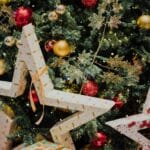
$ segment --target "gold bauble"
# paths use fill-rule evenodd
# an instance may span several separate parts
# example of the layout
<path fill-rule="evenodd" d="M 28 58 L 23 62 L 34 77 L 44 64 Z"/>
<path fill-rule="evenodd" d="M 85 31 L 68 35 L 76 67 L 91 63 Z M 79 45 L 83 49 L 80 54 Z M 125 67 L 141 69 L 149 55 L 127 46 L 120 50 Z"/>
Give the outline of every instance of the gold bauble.
<path fill-rule="evenodd" d="M 71 52 L 71 48 L 67 41 L 65 40 L 60 40 L 58 41 L 54 44 L 53 51 L 55 55 L 62 57 L 64 57 L 70 54 Z"/>
<path fill-rule="evenodd" d="M 141 28 L 148 29 L 150 29 L 150 15 L 143 15 L 139 17 L 137 21 L 137 25 Z"/>
<path fill-rule="evenodd" d="M 0 5 L 8 4 L 10 1 L 11 0 L 0 0 Z"/>
<path fill-rule="evenodd" d="M 48 18 L 50 21 L 57 21 L 59 19 L 59 15 L 55 12 L 57 11 L 51 11 L 50 13 L 49 11 Z"/>
<path fill-rule="evenodd" d="M 0 59 L 0 75 L 3 75 L 6 71 L 6 64 L 4 59 Z"/>
<path fill-rule="evenodd" d="M 60 14 L 60 15 L 64 14 L 66 10 L 66 6 L 62 4 L 58 5 L 56 7 L 56 13 Z"/>
<path fill-rule="evenodd" d="M 16 41 L 16 39 L 12 36 L 7 36 L 4 40 L 5 45 L 9 47 L 11 47 L 15 45 Z"/>

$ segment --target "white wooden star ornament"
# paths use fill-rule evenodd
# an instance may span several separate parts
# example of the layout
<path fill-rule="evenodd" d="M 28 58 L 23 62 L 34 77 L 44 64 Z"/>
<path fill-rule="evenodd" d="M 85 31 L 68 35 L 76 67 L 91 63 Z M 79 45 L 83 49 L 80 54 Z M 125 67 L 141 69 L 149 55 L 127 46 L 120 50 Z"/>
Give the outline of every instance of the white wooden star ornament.
<path fill-rule="evenodd" d="M 144 136 L 140 133 L 137 131 L 144 129 L 150 128 L 150 88 L 149 88 L 145 103 L 144 102 L 143 108 L 143 112 L 140 114 L 135 115 L 124 118 L 111 121 L 107 122 L 106 124 L 110 126 L 121 133 L 121 134 L 125 134 L 124 135 L 138 143 L 142 148 L 142 150 L 150 150 L 150 140 Z"/>
<path fill-rule="evenodd" d="M 65 108 L 76 111 L 76 113 L 70 116 L 59 122 L 50 129 L 51 134 L 54 142 L 61 144 L 73 150 L 75 150 L 75 147 L 73 143 L 72 139 L 70 135 L 70 131 L 105 113 L 110 110 L 115 103 L 109 100 L 105 100 L 98 98 L 91 97 L 78 94 L 69 93 L 61 91 L 54 89 L 53 84 L 48 74 L 48 70 L 45 70 L 46 66 L 36 35 L 32 24 L 29 24 L 25 26 L 24 25 L 21 37 L 21 43 L 19 47 L 19 50 L 16 63 L 12 82 L 0 81 L 0 95 L 12 97 L 16 97 L 22 95 L 24 91 L 26 86 L 26 82 L 25 78 L 27 71 L 29 71 L 34 85 L 40 100 L 40 103 L 43 105 Z"/>

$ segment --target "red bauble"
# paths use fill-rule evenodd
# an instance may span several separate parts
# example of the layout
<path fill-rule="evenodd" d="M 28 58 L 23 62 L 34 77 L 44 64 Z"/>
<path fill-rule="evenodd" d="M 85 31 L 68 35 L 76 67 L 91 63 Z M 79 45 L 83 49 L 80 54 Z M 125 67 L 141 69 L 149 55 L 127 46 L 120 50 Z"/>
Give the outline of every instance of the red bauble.
<path fill-rule="evenodd" d="M 96 148 L 100 148 L 101 147 L 104 145 L 101 141 L 97 140 L 93 140 L 92 142 L 92 146 Z"/>
<path fill-rule="evenodd" d="M 98 92 L 99 88 L 97 83 L 92 81 L 87 81 L 87 82 L 83 84 L 82 91 L 83 94 L 89 96 L 96 96 Z"/>
<path fill-rule="evenodd" d="M 52 51 L 53 49 L 53 47 L 56 42 L 55 40 L 49 40 L 45 42 L 44 47 L 46 52 Z"/>
<path fill-rule="evenodd" d="M 92 143 L 91 143 L 94 148 L 99 148 L 103 146 L 104 146 L 104 145 L 107 141 L 107 137 L 104 133 L 100 132 L 98 132 L 97 131 L 96 136 L 92 141 Z"/>
<path fill-rule="evenodd" d="M 84 6 L 89 8 L 93 7 L 97 4 L 97 0 L 82 0 L 82 2 L 84 5 Z"/>
<path fill-rule="evenodd" d="M 96 134 L 96 138 L 102 141 L 102 142 L 106 142 L 107 138 L 107 137 L 104 133 L 100 132 L 97 132 Z"/>
<path fill-rule="evenodd" d="M 123 105 L 124 107 L 124 102 L 121 100 L 120 100 L 119 96 L 115 96 L 113 99 L 113 100 L 115 103 L 115 108 L 120 109 L 122 109 Z"/>
<path fill-rule="evenodd" d="M 34 103 L 38 103 L 39 101 L 38 95 L 37 94 L 35 90 L 31 90 L 28 95 L 28 99 L 30 100 L 30 93 L 32 97 Z"/>
<path fill-rule="evenodd" d="M 32 16 L 32 9 L 30 8 L 26 8 L 22 6 L 20 7 L 14 12 L 13 16 L 17 27 L 21 27 L 25 25 L 26 25 L 31 22 Z"/>
<path fill-rule="evenodd" d="M 124 106 L 124 102 L 121 100 L 119 100 L 115 102 L 115 107 L 119 109 L 120 109 Z"/>

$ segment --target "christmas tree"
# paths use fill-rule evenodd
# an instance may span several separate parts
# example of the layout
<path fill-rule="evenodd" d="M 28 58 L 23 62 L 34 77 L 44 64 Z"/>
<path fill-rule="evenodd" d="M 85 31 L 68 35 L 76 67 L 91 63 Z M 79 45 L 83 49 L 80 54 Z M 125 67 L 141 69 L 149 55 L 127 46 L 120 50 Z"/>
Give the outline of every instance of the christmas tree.
<path fill-rule="evenodd" d="M 140 113 L 142 109 L 150 83 L 150 40 L 149 36 L 150 24 L 150 2 L 146 0 L 120 1 L 116 0 L 69 0 L 47 0 L 43 1 L 27 0 L 0 0 L 0 80 L 7 81 L 11 81 L 12 79 L 22 31 L 22 27 L 30 23 L 35 26 L 35 31 L 39 41 L 40 46 L 48 67 L 48 73 L 56 89 L 67 92 L 80 94 L 105 99 L 109 99 L 115 102 L 115 107 L 103 115 L 71 131 L 71 134 L 77 150 L 80 149 L 86 149 L 87 144 L 87 149 L 116 150 L 134 150 L 140 148 L 138 144 L 117 132 L 105 124 L 108 121 Z M 16 98 L 12 98 L 0 96 L 1 106 L 9 115 L 13 115 L 18 127 L 14 132 L 10 134 L 8 138 L 13 141 L 14 146 L 20 143 L 32 144 L 43 138 L 48 140 L 52 140 L 49 130 L 55 124 L 59 121 L 74 113 L 71 110 L 45 106 L 44 117 L 39 124 L 35 124 L 43 112 L 43 106 L 39 104 L 39 99 L 34 86 L 29 75 L 27 75 L 27 85 L 24 94 Z M 140 132 L 147 137 L 150 137 L 150 133 L 148 129 Z M 32 103 L 36 108 L 35 112 Z"/>

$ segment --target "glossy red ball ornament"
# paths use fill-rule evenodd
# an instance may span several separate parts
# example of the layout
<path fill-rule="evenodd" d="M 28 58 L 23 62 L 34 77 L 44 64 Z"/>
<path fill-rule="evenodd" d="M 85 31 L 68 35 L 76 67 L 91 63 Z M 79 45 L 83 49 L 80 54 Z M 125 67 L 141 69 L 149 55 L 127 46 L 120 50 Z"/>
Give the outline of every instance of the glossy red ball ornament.
<path fill-rule="evenodd" d="M 107 138 L 107 136 L 102 132 L 97 132 L 96 134 L 96 138 L 102 141 L 102 142 L 106 142 Z"/>
<path fill-rule="evenodd" d="M 94 148 L 99 148 L 104 146 L 104 145 L 107 141 L 107 136 L 102 132 L 97 132 L 95 138 L 93 139 L 91 143 Z"/>
<path fill-rule="evenodd" d="M 93 140 L 92 142 L 92 146 L 95 148 L 99 148 L 103 146 L 104 145 L 101 141 L 97 140 Z"/>
<path fill-rule="evenodd" d="M 46 52 L 52 51 L 55 43 L 57 42 L 54 40 L 49 40 L 45 42 L 44 47 Z"/>
<path fill-rule="evenodd" d="M 124 107 L 124 102 L 121 100 L 119 100 L 115 102 L 115 107 L 119 109 L 122 109 L 123 105 Z"/>
<path fill-rule="evenodd" d="M 83 0 L 81 1 L 85 7 L 89 8 L 93 7 L 97 4 L 97 0 Z"/>
<path fill-rule="evenodd" d="M 37 94 L 35 90 L 31 90 L 28 95 L 28 97 L 29 101 L 31 97 L 29 96 L 33 96 L 32 97 L 34 103 L 38 103 L 39 101 L 38 95 Z M 30 94 L 31 94 L 32 95 L 30 95 Z"/>
<path fill-rule="evenodd" d="M 31 22 L 32 16 L 32 9 L 30 8 L 26 8 L 22 6 L 20 7 L 14 12 L 13 16 L 17 27 L 24 27 L 22 26 L 26 25 Z"/>
<path fill-rule="evenodd" d="M 122 109 L 122 108 L 124 105 L 124 101 L 120 99 L 120 97 L 119 96 L 115 96 L 113 99 L 114 103 L 115 101 L 115 106 L 114 107 L 118 109 Z"/>
<path fill-rule="evenodd" d="M 87 81 L 87 82 L 83 84 L 82 91 L 83 94 L 89 96 L 96 96 L 98 93 L 99 88 L 97 83 L 93 81 Z"/>

